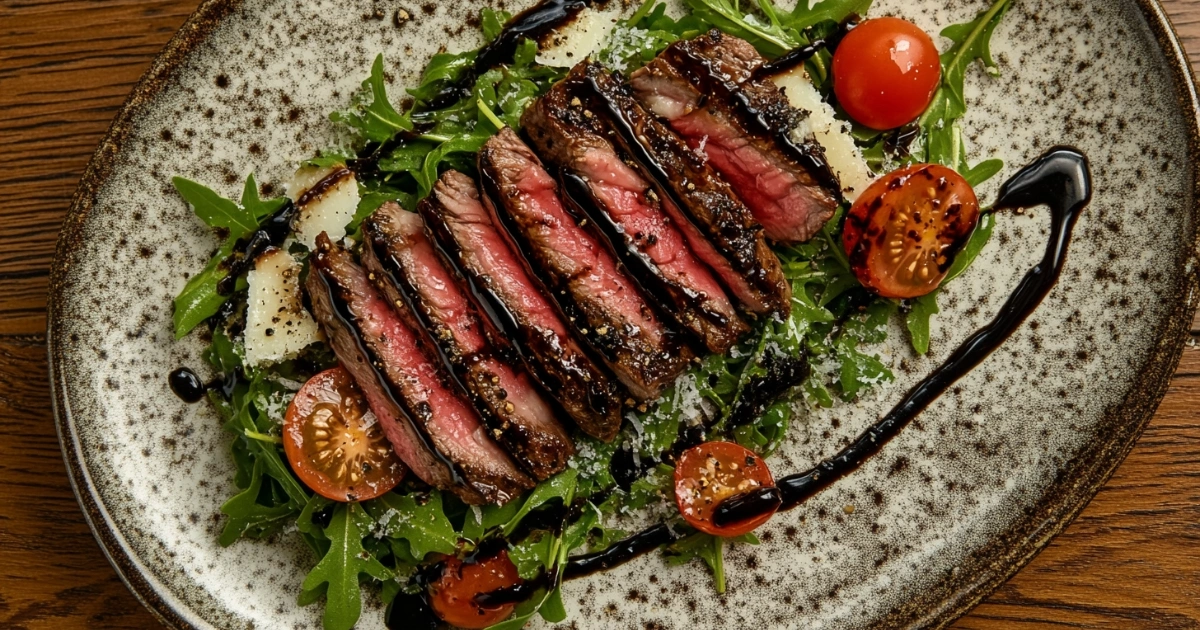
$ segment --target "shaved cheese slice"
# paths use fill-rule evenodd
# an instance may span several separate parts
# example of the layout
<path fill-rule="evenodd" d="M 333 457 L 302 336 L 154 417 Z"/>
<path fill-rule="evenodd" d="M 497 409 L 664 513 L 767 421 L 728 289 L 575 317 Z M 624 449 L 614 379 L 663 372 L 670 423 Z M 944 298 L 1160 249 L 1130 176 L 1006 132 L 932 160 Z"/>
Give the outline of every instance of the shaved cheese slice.
<path fill-rule="evenodd" d="M 297 171 L 287 186 L 288 196 L 299 206 L 295 227 L 296 239 L 310 250 L 314 249 L 316 237 L 325 231 L 335 243 L 346 234 L 346 227 L 354 218 L 360 199 L 356 177 L 341 164 L 326 168 L 304 167 Z M 311 195 L 305 194 L 313 190 Z"/>
<path fill-rule="evenodd" d="M 609 34 L 615 27 L 620 17 L 620 10 L 600 10 L 585 8 L 574 20 L 557 29 L 542 42 L 536 61 L 543 65 L 566 68 L 572 67 L 600 50 Z"/>
<path fill-rule="evenodd" d="M 254 268 L 247 274 L 248 288 L 248 304 L 245 333 L 245 356 L 247 364 L 253 366 L 269 363 L 277 363 L 294 357 L 307 346 L 324 338 L 313 318 L 303 307 L 299 282 L 301 264 L 290 254 L 282 249 L 270 248 L 256 259 Z"/>
<path fill-rule="evenodd" d="M 811 82 L 802 66 L 791 71 L 774 76 L 772 80 L 784 93 L 793 107 L 809 113 L 806 119 L 799 124 L 793 133 L 797 140 L 815 139 L 824 149 L 826 160 L 841 182 L 845 199 L 852 201 L 869 186 L 874 177 L 850 134 L 851 127 L 850 123 L 836 119 L 833 107 L 823 101 L 819 92 Z"/>

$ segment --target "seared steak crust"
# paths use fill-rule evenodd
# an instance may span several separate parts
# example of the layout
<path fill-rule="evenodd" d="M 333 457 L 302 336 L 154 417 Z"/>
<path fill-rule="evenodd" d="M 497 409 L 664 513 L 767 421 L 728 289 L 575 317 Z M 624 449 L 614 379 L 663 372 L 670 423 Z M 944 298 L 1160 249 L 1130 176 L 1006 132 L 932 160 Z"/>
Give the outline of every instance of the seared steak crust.
<path fill-rule="evenodd" d="M 639 293 L 634 283 L 618 269 L 616 261 L 589 231 L 580 227 L 562 205 L 557 185 L 536 156 L 511 129 L 505 128 L 486 142 L 478 157 L 485 202 L 524 257 L 527 270 L 543 284 L 545 294 L 554 298 L 578 337 L 585 339 L 637 400 L 653 400 L 685 369 L 692 356 Z"/>
<path fill-rule="evenodd" d="M 362 258 L 366 269 L 380 280 L 380 288 L 389 303 L 406 306 L 397 310 L 416 317 L 414 329 L 424 330 L 447 370 L 472 401 L 494 437 L 522 467 L 541 480 L 563 470 L 574 448 L 564 428 L 555 418 L 553 408 L 543 399 L 526 373 L 505 361 L 487 338 L 481 319 L 457 280 L 442 264 L 424 229 L 424 223 L 419 215 L 404 210 L 396 203 L 388 203 L 377 210 L 364 224 L 365 241 Z"/>
<path fill-rule="evenodd" d="M 548 394 L 556 400 L 585 433 L 606 441 L 615 437 L 620 427 L 625 394 L 619 384 L 586 354 L 571 335 L 554 306 L 543 296 L 481 201 L 476 184 L 467 176 L 454 170 L 442 175 L 429 198 L 417 208 L 434 238 L 444 262 L 464 280 L 476 302 L 494 326 L 507 340 Z"/>
<path fill-rule="evenodd" d="M 399 456 L 425 481 L 441 489 L 452 491 L 469 504 L 504 503 L 535 485 L 490 438 L 472 409 L 444 384 L 446 377 L 425 355 L 419 337 L 397 315 L 374 288 L 366 272 L 356 265 L 349 253 L 320 234 L 307 283 L 315 314 L 330 338 L 336 354 L 361 387 Z"/>
<path fill-rule="evenodd" d="M 791 292 L 778 259 L 764 240 L 761 227 L 730 186 L 701 155 L 695 152 L 678 136 L 641 106 L 616 76 L 598 64 L 588 62 L 580 84 L 595 115 L 606 117 L 615 132 L 614 139 L 642 168 L 663 200 L 662 207 L 683 232 L 696 255 L 708 264 L 746 310 L 756 314 L 789 314 Z"/>
<path fill-rule="evenodd" d="M 709 269 L 689 249 L 681 231 L 668 219 L 650 185 L 635 168 L 631 167 L 608 139 L 613 133 L 608 124 L 585 107 L 573 89 L 585 69 L 578 65 L 567 79 L 557 84 L 525 112 L 521 124 L 540 155 L 558 171 L 568 209 L 574 211 L 577 220 L 590 219 L 591 225 L 642 288 L 643 295 L 712 352 L 723 354 L 750 328 L 740 319 L 728 297 Z"/>

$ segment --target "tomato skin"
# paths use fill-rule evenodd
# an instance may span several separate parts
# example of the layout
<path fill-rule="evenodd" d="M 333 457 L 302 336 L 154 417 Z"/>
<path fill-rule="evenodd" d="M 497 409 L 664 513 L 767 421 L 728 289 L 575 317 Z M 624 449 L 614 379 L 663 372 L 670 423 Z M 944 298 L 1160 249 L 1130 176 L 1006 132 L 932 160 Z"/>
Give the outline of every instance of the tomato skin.
<path fill-rule="evenodd" d="M 464 629 L 481 629 L 503 621 L 512 614 L 516 604 L 505 604 L 495 608 L 485 608 L 475 603 L 474 598 L 478 595 L 513 586 L 522 583 L 517 570 L 509 558 L 506 550 L 495 555 L 472 563 L 466 563 L 455 557 L 446 558 L 441 577 L 430 586 L 430 603 L 436 615 L 445 622 Z"/>
<path fill-rule="evenodd" d="M 839 103 L 855 121 L 876 130 L 888 130 L 902 126 L 918 118 L 928 107 L 940 82 L 941 64 L 937 48 L 930 36 L 914 24 L 900 18 L 882 17 L 864 21 L 845 36 L 834 54 L 832 69 L 835 93 Z"/>
<path fill-rule="evenodd" d="M 753 452 L 735 443 L 727 442 L 708 442 L 688 449 L 677 459 L 674 478 L 676 502 L 682 516 L 693 527 L 708 534 L 726 537 L 734 537 L 750 532 L 770 519 L 774 512 L 723 527 L 715 526 L 712 516 L 720 502 L 732 496 L 763 487 L 774 487 L 774 479 L 763 459 Z"/>
<path fill-rule="evenodd" d="M 309 379 L 296 394 L 288 408 L 283 425 L 283 447 L 292 469 L 306 486 L 321 496 L 339 502 L 362 501 L 377 497 L 393 489 L 403 478 L 406 468 L 393 450 L 379 423 L 367 424 L 369 410 L 365 399 L 346 370 L 339 366 L 320 373 Z"/>
<path fill-rule="evenodd" d="M 877 180 L 860 195 L 847 214 L 843 234 L 843 244 L 853 272 L 863 285 L 884 298 L 910 299 L 926 295 L 938 287 L 948 271 L 955 255 L 970 235 L 979 219 L 979 205 L 974 190 L 958 173 L 944 166 L 932 164 L 918 164 L 900 169 Z"/>

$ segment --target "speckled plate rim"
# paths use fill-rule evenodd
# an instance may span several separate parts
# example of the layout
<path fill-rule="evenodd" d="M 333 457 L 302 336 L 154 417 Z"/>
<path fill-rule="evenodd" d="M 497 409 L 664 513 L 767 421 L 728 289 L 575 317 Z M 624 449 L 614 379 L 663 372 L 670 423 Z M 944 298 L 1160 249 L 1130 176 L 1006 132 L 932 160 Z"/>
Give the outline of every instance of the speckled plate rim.
<path fill-rule="evenodd" d="M 1158 0 L 1135 0 L 1169 64 L 1180 110 L 1192 114 L 1185 116 L 1192 173 L 1192 195 L 1190 248 L 1182 248 L 1177 265 L 1179 276 L 1166 302 L 1170 313 L 1156 333 L 1146 364 L 1124 399 L 1105 412 L 1092 440 L 1065 466 L 1038 504 L 937 583 L 878 621 L 879 628 L 943 628 L 966 613 L 1026 565 L 1080 513 L 1128 455 L 1164 397 L 1181 356 L 1200 297 L 1200 99 L 1190 61 L 1166 13 Z M 48 304 L 47 348 L 55 425 L 70 482 L 88 524 L 106 557 L 137 599 L 169 628 L 194 629 L 187 610 L 176 609 L 173 595 L 158 591 L 159 585 L 146 574 L 120 532 L 115 529 L 89 477 L 69 405 L 68 388 L 55 365 L 64 355 L 54 331 L 62 327 L 59 308 L 64 282 L 80 248 L 84 224 L 120 150 L 128 138 L 139 112 L 168 84 L 177 68 L 243 0 L 203 0 L 165 47 L 133 89 L 89 163 L 75 193 L 61 231 L 52 268 Z"/>

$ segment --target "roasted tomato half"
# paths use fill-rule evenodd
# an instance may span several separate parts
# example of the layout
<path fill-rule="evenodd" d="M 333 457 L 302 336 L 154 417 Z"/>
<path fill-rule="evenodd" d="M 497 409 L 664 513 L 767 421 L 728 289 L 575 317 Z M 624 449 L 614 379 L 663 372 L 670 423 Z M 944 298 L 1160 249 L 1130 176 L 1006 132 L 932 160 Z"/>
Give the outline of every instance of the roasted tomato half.
<path fill-rule="evenodd" d="M 857 199 L 847 215 L 843 235 L 843 243 L 853 271 L 862 284 L 882 297 L 904 299 L 922 297 L 937 288 L 950 268 L 955 255 L 972 232 L 979 219 L 980 209 L 974 190 L 958 173 L 941 165 L 919 164 L 901 169 L 877 180 Z"/>
<path fill-rule="evenodd" d="M 293 470 L 310 489 L 324 497 L 341 502 L 366 500 L 380 496 L 395 487 L 405 475 L 406 468 L 394 452 L 379 423 L 369 409 L 364 397 L 347 371 L 338 367 L 316 374 L 299 390 L 287 410 L 283 431 L 283 446 Z"/>
<path fill-rule="evenodd" d="M 516 568 L 509 558 L 507 551 L 501 551 L 497 555 L 467 563 L 455 557 L 447 558 L 441 576 L 430 587 L 430 604 L 438 617 L 451 625 L 467 629 L 481 629 L 498 623 L 511 616 L 516 604 L 506 604 L 487 609 L 474 601 L 477 595 L 517 585 L 521 582 Z"/>
<path fill-rule="evenodd" d="M 713 521 L 713 515 L 718 505 L 727 498 L 760 488 L 774 486 L 774 479 L 763 459 L 753 452 L 735 443 L 727 442 L 707 442 L 687 450 L 677 459 L 675 471 L 675 492 L 677 505 L 684 519 L 696 529 L 716 536 L 733 537 L 747 533 L 769 520 L 773 513 L 769 513 L 724 527 L 717 527 Z"/>
<path fill-rule="evenodd" d="M 941 64 L 938 51 L 930 36 L 913 23 L 895 17 L 882 17 L 865 21 L 850 31 L 838 46 L 833 59 L 832 69 L 835 93 L 839 103 L 854 120 L 872 129 L 883 130 L 897 128 L 918 118 L 929 107 L 941 79 Z"/>

